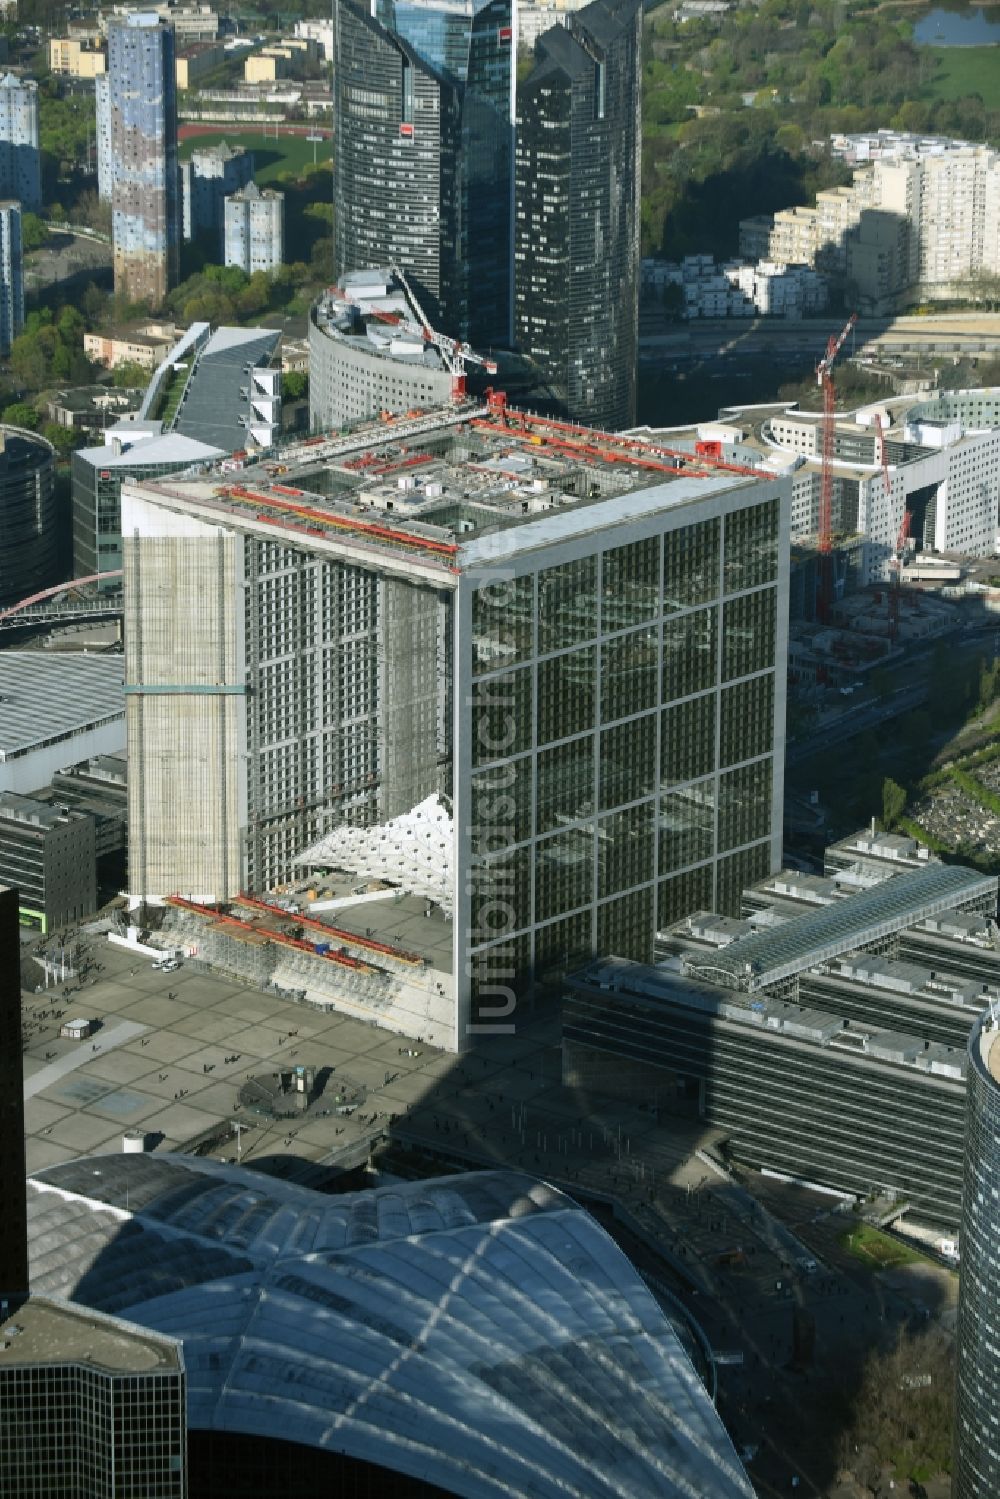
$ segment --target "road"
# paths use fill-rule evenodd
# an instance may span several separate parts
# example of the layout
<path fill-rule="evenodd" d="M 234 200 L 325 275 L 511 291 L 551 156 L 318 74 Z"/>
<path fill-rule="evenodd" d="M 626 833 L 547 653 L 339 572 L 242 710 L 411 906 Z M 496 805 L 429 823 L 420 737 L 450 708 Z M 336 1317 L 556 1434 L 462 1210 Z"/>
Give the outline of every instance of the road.
<path fill-rule="evenodd" d="M 829 336 L 841 332 L 842 319 L 791 320 L 772 318 L 706 320 L 684 325 L 672 324 L 645 309 L 640 318 L 639 358 L 646 363 L 688 364 L 704 361 L 758 359 L 778 354 L 789 361 L 798 357 L 816 362 Z M 859 321 L 847 345 L 846 354 L 874 354 L 878 349 L 895 357 L 908 353 L 943 353 L 1000 354 L 1000 315 L 982 313 L 900 318 L 865 318 Z"/>

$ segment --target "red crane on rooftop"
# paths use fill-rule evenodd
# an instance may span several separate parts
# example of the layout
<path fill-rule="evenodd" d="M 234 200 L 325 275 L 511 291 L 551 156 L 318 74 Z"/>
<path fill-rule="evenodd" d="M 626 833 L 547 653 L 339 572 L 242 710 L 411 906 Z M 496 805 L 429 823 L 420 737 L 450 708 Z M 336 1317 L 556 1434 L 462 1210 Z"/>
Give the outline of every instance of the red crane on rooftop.
<path fill-rule="evenodd" d="M 832 545 L 832 468 L 834 440 L 835 393 L 832 370 L 835 359 L 857 320 L 857 313 L 852 313 L 840 334 L 829 336 L 825 355 L 816 366 L 817 382 L 823 392 L 822 450 L 818 540 L 820 556 L 820 571 L 818 605 L 818 617 L 824 623 L 829 620 L 834 591 Z"/>

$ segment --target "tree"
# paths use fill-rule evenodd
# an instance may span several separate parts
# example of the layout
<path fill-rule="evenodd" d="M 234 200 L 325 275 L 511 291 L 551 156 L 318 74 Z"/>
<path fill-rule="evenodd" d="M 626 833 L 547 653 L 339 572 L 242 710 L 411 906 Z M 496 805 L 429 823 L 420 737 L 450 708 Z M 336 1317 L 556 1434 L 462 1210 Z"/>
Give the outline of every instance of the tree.
<path fill-rule="evenodd" d="M 877 1350 L 870 1355 L 863 1370 L 850 1420 L 842 1435 L 842 1453 L 845 1466 L 854 1467 L 858 1452 L 881 1467 L 893 1467 L 897 1478 L 921 1480 L 951 1468 L 954 1372 L 954 1350 L 941 1330 L 934 1329 L 918 1334 L 902 1332 L 891 1352 Z"/>
<path fill-rule="evenodd" d="M 19 402 L 5 408 L 2 414 L 2 420 L 4 424 L 37 430 L 39 425 L 39 419 L 38 414 L 34 406 L 26 402 Z"/>
<path fill-rule="evenodd" d="M 46 422 L 41 429 L 41 433 L 53 446 L 60 456 L 67 456 L 81 443 L 83 435 L 73 427 L 67 427 L 55 422 Z"/>
<path fill-rule="evenodd" d="M 41 248 L 46 242 L 49 236 L 48 227 L 38 215 L 30 211 L 22 213 L 21 224 L 22 251 L 29 252 Z"/>
<path fill-rule="evenodd" d="M 116 365 L 113 371 L 112 380 L 115 387 L 129 389 L 142 389 L 148 385 L 150 377 L 150 371 L 141 365 L 134 362 L 126 361 Z"/>
<path fill-rule="evenodd" d="M 308 393 L 308 374 L 304 371 L 288 371 L 282 375 L 282 392 L 283 398 L 290 401 L 300 399 Z"/>
<path fill-rule="evenodd" d="M 892 778 L 885 778 L 882 784 L 883 826 L 890 831 L 898 822 L 906 806 L 907 794 L 905 788 L 899 785 Z"/>

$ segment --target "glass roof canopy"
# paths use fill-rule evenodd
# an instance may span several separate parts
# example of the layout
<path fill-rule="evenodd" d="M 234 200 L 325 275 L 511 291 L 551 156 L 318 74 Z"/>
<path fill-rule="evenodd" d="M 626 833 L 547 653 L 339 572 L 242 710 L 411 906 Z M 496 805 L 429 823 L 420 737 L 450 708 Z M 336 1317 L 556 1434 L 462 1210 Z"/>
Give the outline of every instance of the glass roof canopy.
<path fill-rule="evenodd" d="M 752 1489 L 706 1392 L 670 1323 L 628 1260 L 593 1218 L 559 1191 L 519 1172 L 496 1170 L 412 1182 L 331 1197 L 248 1169 L 192 1157 L 112 1154 L 59 1163 L 30 1177 L 28 1189 L 32 1284 L 36 1291 L 119 1315 L 183 1341 L 190 1428 L 272 1437 L 362 1458 L 470 1499 L 751 1499 Z"/>
<path fill-rule="evenodd" d="M 777 927 L 736 940 L 727 947 L 710 955 L 685 958 L 686 971 L 705 980 L 750 993 L 774 984 L 847 951 L 866 946 L 940 912 L 984 897 L 996 901 L 997 879 L 964 867 L 936 864 L 896 875 L 868 890 L 791 919 Z"/>

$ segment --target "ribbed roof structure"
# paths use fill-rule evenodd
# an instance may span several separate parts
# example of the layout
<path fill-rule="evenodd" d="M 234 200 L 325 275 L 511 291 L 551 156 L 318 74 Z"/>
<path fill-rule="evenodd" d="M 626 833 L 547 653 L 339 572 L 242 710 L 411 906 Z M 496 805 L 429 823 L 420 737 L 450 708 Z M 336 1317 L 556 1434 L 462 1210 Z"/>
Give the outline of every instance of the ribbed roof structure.
<path fill-rule="evenodd" d="M 28 1180 L 33 1290 L 113 1313 L 183 1340 L 191 1428 L 271 1436 L 374 1462 L 464 1496 L 587 1499 L 751 1498 L 752 1491 L 731 1444 L 675 1333 L 631 1265 L 594 1220 L 562 1194 L 531 1177 L 500 1170 L 331 1197 L 241 1168 L 188 1157 L 122 1155 L 84 1158 L 50 1167 Z"/>

